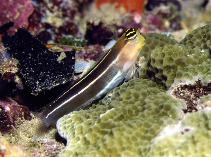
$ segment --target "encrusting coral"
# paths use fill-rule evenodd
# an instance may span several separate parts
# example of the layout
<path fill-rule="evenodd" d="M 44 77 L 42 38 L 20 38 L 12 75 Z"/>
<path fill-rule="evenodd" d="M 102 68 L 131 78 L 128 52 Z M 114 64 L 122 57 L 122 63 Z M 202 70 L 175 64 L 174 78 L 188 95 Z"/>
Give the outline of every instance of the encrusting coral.
<path fill-rule="evenodd" d="M 146 156 L 143 154 L 148 151 L 151 141 L 165 125 L 172 123 L 180 117 L 182 105 L 166 94 L 164 90 L 151 81 L 142 79 L 134 79 L 117 88 L 109 95 L 98 104 L 94 105 L 90 109 L 78 111 L 65 116 L 58 121 L 57 126 L 60 134 L 67 139 L 68 144 L 65 150 L 59 156 L 135 156 Z"/>
<path fill-rule="evenodd" d="M 155 78 L 154 76 L 157 69 L 153 68 L 150 64 L 150 59 L 152 51 L 157 48 L 162 47 L 167 44 L 172 45 L 178 44 L 177 43 L 177 42 L 172 36 L 168 36 L 164 34 L 150 33 L 149 34 L 145 34 L 145 44 L 143 48 L 140 53 L 140 58 L 138 63 L 139 67 L 137 71 L 137 73 L 138 77 L 150 79 L 154 80 Z"/>
<path fill-rule="evenodd" d="M 21 124 L 16 128 L 15 128 L 8 134 L 4 134 L 5 139 L 13 146 L 13 145 L 21 147 L 26 154 L 29 154 L 26 156 L 37 156 L 54 157 L 59 153 L 64 146 L 60 143 L 55 140 L 55 135 L 56 131 L 55 129 L 45 130 L 41 127 L 41 122 L 38 118 L 32 117 L 34 118 L 30 121 L 26 121 Z"/>
<path fill-rule="evenodd" d="M 186 35 L 186 36 L 180 43 L 189 47 L 192 49 L 196 48 L 200 48 L 201 50 L 206 52 L 210 52 L 211 46 L 211 39 L 210 41 L 211 35 L 211 24 L 208 24 L 202 27 L 200 27 L 192 31 L 190 34 Z"/>
<path fill-rule="evenodd" d="M 27 156 L 23 151 L 23 150 L 16 146 L 12 146 L 0 133 L 0 157 L 27 157 Z"/>
<path fill-rule="evenodd" d="M 142 71 L 140 77 L 143 78 L 148 78 L 156 82 L 161 83 L 168 88 L 172 85 L 172 83 L 176 81 L 187 80 L 191 80 L 196 77 L 206 82 L 209 82 L 211 75 L 211 61 L 210 56 L 208 52 L 210 49 L 209 42 L 209 30 L 211 30 L 211 25 L 206 25 L 206 26 L 199 28 L 195 30 L 189 34 L 179 43 L 178 43 L 171 37 L 165 35 L 155 34 L 150 34 L 146 35 L 146 43 L 144 49 L 139 53 L 145 57 L 145 63 L 143 67 L 141 67 L 139 71 Z M 205 33 L 206 29 L 208 32 L 207 34 Z M 205 38 L 204 32 L 207 36 Z"/>
<path fill-rule="evenodd" d="M 195 76 L 199 76 L 200 79 L 206 80 L 211 77 L 211 59 L 209 59 L 209 55 L 206 53 L 202 53 L 199 51 L 191 49 L 181 45 L 166 45 L 163 47 L 159 47 L 154 49 L 151 53 L 150 63 L 151 67 L 152 68 L 148 70 L 153 70 L 154 74 L 154 77 L 158 80 L 163 81 L 161 82 L 167 86 L 165 87 L 170 87 L 172 83 L 176 80 L 192 80 Z"/>
<path fill-rule="evenodd" d="M 186 21 L 184 17 L 185 13 L 183 3 L 177 0 L 170 2 L 164 0 L 158 1 L 148 0 L 146 6 L 143 0 L 136 0 L 140 5 L 137 10 L 133 5 L 129 6 L 127 0 L 56 0 L 52 1 L 46 0 L 37 1 L 25 0 L 10 0 L 7 5 L 6 0 L 2 0 L 0 20 L 3 25 L 0 29 L 0 37 L 2 41 L 0 45 L 0 97 L 0 131 L 0 157 L 23 157 L 27 156 L 38 157 L 96 157 L 210 157 L 211 119 L 211 24 L 199 28 L 191 32 L 181 41 L 174 39 L 172 35 L 154 33 L 144 34 L 146 43 L 140 54 L 137 64 L 138 69 L 133 78 L 124 83 L 110 92 L 103 98 L 88 108 L 73 112 L 62 117 L 57 123 L 57 130 L 49 128 L 42 130 L 38 112 L 42 111 L 41 106 L 54 97 L 54 91 L 59 94 L 57 87 L 66 83 L 71 83 L 82 76 L 88 70 L 83 67 L 91 66 L 104 54 L 103 50 L 126 29 L 131 27 L 140 28 L 142 33 L 147 32 L 169 32 L 178 30 L 185 32 Z M 108 4 L 101 6 L 101 3 L 115 1 L 125 8 L 120 7 L 118 12 L 118 6 Z M 207 12 L 204 7 L 209 5 L 200 3 L 200 12 L 195 9 L 195 13 Z M 56 131 L 68 141 L 66 147 L 61 142 Z M 140 16 L 135 12 L 142 12 L 144 5 L 147 10 Z M 14 24 L 6 36 L 6 29 Z M 29 105 L 30 109 L 17 104 Z M 26 31 L 23 26 L 34 35 L 33 36 Z M 67 44 L 74 49 L 68 49 Z M 127 12 L 132 10 L 132 14 Z M 210 2 L 203 0 L 204 3 Z"/>
<path fill-rule="evenodd" d="M 210 112 L 204 111 L 206 112 L 197 112 L 190 114 L 189 113 L 181 123 L 177 132 L 169 136 L 155 140 L 154 144 L 152 146 L 151 152 L 150 156 L 157 157 L 167 157 L 171 156 L 176 157 L 183 157 L 187 156 L 196 157 L 206 157 L 210 156 L 211 152 L 210 148 L 211 144 L 210 145 L 211 131 L 211 112 Z"/>
<path fill-rule="evenodd" d="M 88 109 L 73 112 L 61 118 L 57 123 L 57 128 L 61 136 L 67 139 L 67 146 L 59 155 L 60 157 L 71 156 L 86 156 L 90 157 L 99 156 L 107 156 L 114 157 L 123 156 L 146 157 L 173 156 L 177 157 L 190 156 L 207 156 L 211 153 L 209 147 L 210 128 L 211 114 L 209 109 L 210 105 L 210 92 L 211 70 L 211 60 L 208 52 L 209 46 L 203 46 L 205 42 L 206 44 L 210 41 L 205 41 L 203 36 L 204 29 L 210 29 L 210 25 L 200 28 L 188 35 L 183 41 L 179 43 L 172 38 L 164 35 L 154 34 L 145 35 L 146 39 L 146 44 L 140 55 L 144 62 L 139 71 L 139 77 L 131 80 L 116 88 L 103 99 L 99 102 Z M 194 111 L 183 112 L 189 107 L 187 101 L 181 101 L 179 97 L 175 96 L 172 92 L 179 87 L 188 87 L 190 93 L 187 96 L 195 95 L 197 98 L 194 102 L 196 106 L 201 103 L 201 107 Z M 198 42 L 192 41 L 196 35 Z M 195 85 L 199 79 L 200 81 L 200 86 Z M 169 127 L 171 131 L 165 134 Z M 189 38 L 192 42 L 188 42 Z M 202 88 L 206 90 L 201 91 Z"/>
<path fill-rule="evenodd" d="M 150 33 L 145 35 L 145 45 L 140 54 L 140 56 L 143 56 L 148 59 L 149 58 L 151 53 L 155 48 L 162 47 L 167 44 L 169 44 L 173 45 L 177 43 L 177 41 L 170 36 L 165 35 L 165 34 Z"/>

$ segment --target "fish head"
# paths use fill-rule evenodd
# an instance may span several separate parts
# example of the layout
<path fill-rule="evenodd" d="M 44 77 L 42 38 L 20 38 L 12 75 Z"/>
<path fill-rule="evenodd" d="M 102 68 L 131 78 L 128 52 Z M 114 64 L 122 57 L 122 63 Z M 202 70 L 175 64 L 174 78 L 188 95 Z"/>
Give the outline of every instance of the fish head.
<path fill-rule="evenodd" d="M 123 72 L 127 72 L 135 63 L 136 62 L 141 51 L 145 44 L 145 40 L 144 36 L 140 33 L 139 29 L 131 28 L 127 30 L 126 30 L 124 34 L 121 37 L 117 43 L 124 45 L 122 47 L 121 45 L 121 50 L 119 50 L 119 54 L 117 60 L 117 66 L 120 68 L 122 68 Z"/>

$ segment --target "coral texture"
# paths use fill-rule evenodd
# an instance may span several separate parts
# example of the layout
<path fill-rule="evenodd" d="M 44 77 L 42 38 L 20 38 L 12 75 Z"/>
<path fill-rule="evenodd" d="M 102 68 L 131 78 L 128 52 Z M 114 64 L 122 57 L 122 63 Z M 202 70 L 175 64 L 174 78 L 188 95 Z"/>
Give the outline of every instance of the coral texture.
<path fill-rule="evenodd" d="M 144 61 L 141 59 L 140 61 L 142 65 L 138 68 L 137 72 L 138 70 L 139 77 L 145 78 L 149 78 L 153 80 L 155 79 L 155 69 L 151 66 L 150 61 L 152 51 L 156 48 L 162 47 L 167 44 L 172 45 L 178 44 L 177 43 L 177 41 L 170 36 L 168 36 L 163 34 L 151 33 L 150 33 L 145 35 L 145 45 L 143 49 L 141 50 L 140 54 L 140 58 L 143 58 L 144 56 Z"/>
<path fill-rule="evenodd" d="M 1 134 L 0 136 L 0 157 L 27 157 L 27 156 L 20 148 L 16 146 L 12 146 Z"/>
<path fill-rule="evenodd" d="M 165 91 L 154 83 L 150 81 L 142 79 L 134 79 L 117 88 L 99 103 L 91 107 L 90 109 L 78 111 L 65 116 L 58 121 L 57 126 L 60 134 L 67 139 L 68 144 L 65 150 L 59 156 L 138 156 L 146 156 L 143 154 L 148 151 L 151 141 L 165 125 L 173 122 L 180 117 L 181 105 L 165 93 Z"/>
<path fill-rule="evenodd" d="M 179 131 L 172 135 L 157 140 L 153 146 L 151 152 L 151 156 L 162 157 L 170 157 L 168 156 L 179 157 L 187 156 L 196 157 L 203 157 L 201 156 L 208 157 L 211 153 L 210 146 L 211 130 L 210 132 L 211 126 L 210 122 L 211 120 L 211 113 L 210 111 L 208 112 L 200 112 L 194 113 L 187 115 L 183 121 L 181 122 Z"/>
<path fill-rule="evenodd" d="M 30 121 L 26 121 L 10 132 L 10 134 L 5 134 L 4 136 L 11 144 L 12 145 L 17 145 L 22 148 L 24 152 L 25 152 L 29 155 L 27 156 L 40 157 L 55 157 L 61 150 L 64 146 L 60 143 L 55 140 L 55 129 L 53 129 L 47 130 L 41 127 L 41 122 L 38 118 L 34 118 Z"/>
<path fill-rule="evenodd" d="M 32 13 L 34 9 L 32 5 L 32 4 L 31 0 L 1 0 L 0 11 L 0 25 L 2 25 L 10 21 L 14 21 L 15 25 L 15 29 L 16 28 L 26 27 L 28 24 L 28 18 Z"/>
<path fill-rule="evenodd" d="M 170 87 L 172 83 L 176 80 L 192 80 L 195 76 L 199 76 L 202 80 L 208 80 L 208 78 L 211 78 L 211 61 L 207 53 L 202 53 L 199 51 L 188 48 L 181 45 L 166 45 L 163 47 L 159 47 L 154 49 L 151 53 L 150 64 L 150 68 L 148 72 L 151 70 L 154 75 L 155 78 L 160 81 L 168 87 Z"/>
<path fill-rule="evenodd" d="M 152 33 L 148 33 L 150 34 L 146 34 L 145 37 L 146 41 L 145 39 L 145 45 L 140 54 L 140 56 L 143 56 L 147 58 L 148 59 L 150 57 L 152 50 L 156 49 L 154 48 L 162 47 L 167 44 L 172 44 L 172 45 L 177 43 L 177 42 L 173 37 L 162 34 Z"/>
<path fill-rule="evenodd" d="M 11 99 L 1 99 L 0 102 L 0 130 L 1 132 L 5 132 L 15 127 L 16 123 L 25 120 L 30 120 L 31 118 L 30 112 L 28 108 L 24 106 L 20 105 L 15 101 Z"/>
<path fill-rule="evenodd" d="M 209 156 L 210 152 L 209 148 L 210 126 L 209 122 L 211 117 L 210 109 L 210 99 L 211 61 L 209 53 L 202 46 L 204 41 L 198 45 L 184 42 L 189 36 L 195 36 L 195 30 L 180 43 L 172 38 L 165 35 L 153 34 L 145 35 L 146 39 L 146 44 L 144 48 L 140 53 L 140 61 L 143 61 L 142 65 L 139 70 L 139 78 L 133 79 L 115 89 L 102 100 L 88 109 L 73 112 L 61 118 L 57 123 L 57 128 L 61 136 L 67 139 L 67 147 L 58 155 L 62 157 L 69 156 L 87 156 L 91 157 L 98 156 L 132 156 L 145 157 L 174 156 L 178 157 L 187 156 Z M 190 109 L 190 102 L 194 103 L 195 110 Z M 197 29 L 198 32 L 203 31 L 204 27 Z M 207 37 L 206 43 L 209 42 Z M 199 35 L 198 39 L 201 40 Z"/>
<path fill-rule="evenodd" d="M 187 36 L 180 44 L 176 42 L 173 38 L 165 35 L 157 34 L 153 34 L 155 33 L 145 35 L 146 39 L 146 43 L 144 49 L 140 52 L 140 56 L 145 56 L 145 64 L 140 69 L 139 74 L 140 72 L 140 77 L 152 79 L 152 80 L 163 84 L 167 87 L 171 86 L 173 82 L 177 81 L 186 80 L 191 80 L 196 77 L 206 82 L 209 82 L 211 75 L 211 65 L 210 67 L 211 62 L 210 57 L 208 53 L 208 48 L 202 50 L 203 44 L 209 42 L 208 37 L 204 38 L 201 37 L 203 32 L 205 28 L 210 28 L 210 25 L 208 25 L 197 29 Z M 196 43 L 191 43 L 196 41 L 197 39 L 200 41 Z M 197 34 L 198 32 L 198 38 L 196 38 Z M 191 36 L 195 38 L 193 38 L 189 39 Z"/>
<path fill-rule="evenodd" d="M 209 25 L 206 25 L 202 27 L 200 27 L 192 31 L 190 34 L 186 35 L 186 36 L 180 43 L 185 45 L 193 49 L 195 48 L 199 48 L 203 51 L 210 52 L 211 48 L 211 24 L 207 24 Z"/>

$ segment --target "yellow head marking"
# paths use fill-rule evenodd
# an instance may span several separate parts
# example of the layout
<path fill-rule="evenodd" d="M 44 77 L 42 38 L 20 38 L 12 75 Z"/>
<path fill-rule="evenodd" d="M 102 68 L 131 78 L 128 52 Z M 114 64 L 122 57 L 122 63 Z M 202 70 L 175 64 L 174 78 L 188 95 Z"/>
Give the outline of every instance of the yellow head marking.
<path fill-rule="evenodd" d="M 135 39 L 137 35 L 136 31 L 137 33 L 137 30 L 133 28 L 131 28 L 127 30 L 126 29 L 125 36 L 127 40 Z"/>

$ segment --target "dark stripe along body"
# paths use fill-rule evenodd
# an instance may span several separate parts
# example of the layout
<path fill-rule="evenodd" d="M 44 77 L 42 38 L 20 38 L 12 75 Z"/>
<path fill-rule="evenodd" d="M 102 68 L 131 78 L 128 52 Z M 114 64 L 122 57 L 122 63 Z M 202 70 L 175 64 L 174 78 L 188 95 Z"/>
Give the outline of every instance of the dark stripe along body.
<path fill-rule="evenodd" d="M 46 108 L 42 114 L 42 118 L 45 125 L 47 126 L 51 125 L 55 125 L 56 121 L 61 117 L 66 114 L 70 113 L 72 111 L 78 110 L 85 107 L 90 105 L 93 101 L 100 98 L 112 89 L 120 84 L 124 79 L 127 74 L 131 69 L 135 62 L 138 56 L 140 51 L 144 44 L 144 37 L 140 34 L 138 30 L 133 29 L 128 29 L 117 42 L 93 68 L 83 77 L 76 83 L 66 91 Z M 134 30 L 136 31 L 134 35 Z"/>

